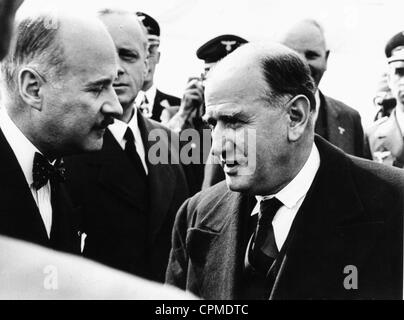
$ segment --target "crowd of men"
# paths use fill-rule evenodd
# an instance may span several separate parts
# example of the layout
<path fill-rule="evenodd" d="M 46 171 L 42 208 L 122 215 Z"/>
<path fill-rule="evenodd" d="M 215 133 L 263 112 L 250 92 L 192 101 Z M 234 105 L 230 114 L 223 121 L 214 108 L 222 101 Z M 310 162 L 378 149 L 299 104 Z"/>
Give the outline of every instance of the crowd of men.
<path fill-rule="evenodd" d="M 0 143 L 1 179 L 0 242 L 2 260 L 0 264 L 1 298 L 85 298 L 182 299 L 198 297 L 205 299 L 403 299 L 404 131 L 404 33 L 396 34 L 386 45 L 387 70 L 385 87 L 391 95 L 381 95 L 377 102 L 381 107 L 373 126 L 364 133 L 359 112 L 345 104 L 324 94 L 319 88 L 330 54 L 322 27 L 317 21 L 309 19 L 298 22 L 285 32 L 278 43 L 253 43 L 234 34 L 219 35 L 201 46 L 195 55 L 206 63 L 202 77 L 190 79 L 181 99 L 159 91 L 153 79 L 160 57 L 160 25 L 147 13 L 105 8 L 93 16 L 44 10 L 19 16 L 14 25 L 14 37 L 11 41 L 14 16 L 22 1 L 2 0 L 1 13 L 7 23 L 1 31 L 1 76 Z M 43 268 L 56 265 L 64 288 L 54 293 L 37 284 Z M 393 108 L 387 99 L 396 101 Z"/>

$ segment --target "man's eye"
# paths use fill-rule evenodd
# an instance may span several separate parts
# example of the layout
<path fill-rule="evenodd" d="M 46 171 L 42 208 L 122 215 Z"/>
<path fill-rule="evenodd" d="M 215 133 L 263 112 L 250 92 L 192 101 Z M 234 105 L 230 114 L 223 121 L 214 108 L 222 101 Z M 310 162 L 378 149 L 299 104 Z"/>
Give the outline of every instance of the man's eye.
<path fill-rule="evenodd" d="M 99 85 L 101 86 L 97 86 L 90 89 L 89 91 L 97 95 L 101 94 L 102 92 L 105 88 L 105 86 L 103 85 Z"/>
<path fill-rule="evenodd" d="M 320 55 L 315 52 L 307 52 L 305 55 L 305 56 L 307 60 L 311 60 L 315 59 L 319 57 L 319 56 Z"/>
<path fill-rule="evenodd" d="M 209 126 L 209 128 L 212 130 L 215 128 L 217 121 L 212 119 L 209 119 L 204 122 Z"/>
<path fill-rule="evenodd" d="M 135 61 L 139 58 L 138 57 L 137 55 L 129 54 L 124 54 L 126 55 L 121 55 L 121 58 L 126 61 Z"/>

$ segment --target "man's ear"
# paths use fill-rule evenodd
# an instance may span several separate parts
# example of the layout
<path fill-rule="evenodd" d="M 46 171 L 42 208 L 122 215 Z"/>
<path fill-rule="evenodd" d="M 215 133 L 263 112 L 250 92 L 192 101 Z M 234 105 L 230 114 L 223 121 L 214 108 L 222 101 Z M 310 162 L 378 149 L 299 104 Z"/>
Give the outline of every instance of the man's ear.
<path fill-rule="evenodd" d="M 326 50 L 325 58 L 328 63 L 329 53 L 330 55 L 330 50 Z"/>
<path fill-rule="evenodd" d="M 307 97 L 303 95 L 298 95 L 291 100 L 288 104 L 287 109 L 289 118 L 288 127 L 288 140 L 292 142 L 299 140 L 301 136 L 302 136 L 308 125 L 310 120 L 310 103 Z"/>
<path fill-rule="evenodd" d="M 40 92 L 41 87 L 44 83 L 43 79 L 37 72 L 30 68 L 23 68 L 19 73 L 18 77 L 18 81 L 19 91 L 21 97 L 24 101 L 26 103 L 30 106 L 40 111 L 41 111 L 42 107 L 42 96 Z"/>

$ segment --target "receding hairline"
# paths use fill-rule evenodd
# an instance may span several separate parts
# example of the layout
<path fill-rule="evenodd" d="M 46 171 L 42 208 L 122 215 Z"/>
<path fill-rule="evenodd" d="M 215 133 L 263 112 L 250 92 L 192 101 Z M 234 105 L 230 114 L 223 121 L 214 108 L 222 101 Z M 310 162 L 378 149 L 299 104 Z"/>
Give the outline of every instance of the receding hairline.
<path fill-rule="evenodd" d="M 140 30 L 143 37 L 145 48 L 145 50 L 148 50 L 148 39 L 147 37 L 148 33 L 146 28 L 143 24 L 139 19 L 135 12 L 117 8 L 105 8 L 99 9 L 97 13 L 99 18 L 102 19 L 102 17 L 105 17 L 111 15 L 119 15 L 133 17 L 139 27 L 139 31 Z"/>
<path fill-rule="evenodd" d="M 294 24 L 288 29 L 286 31 L 281 38 L 281 43 L 283 44 L 287 43 L 287 41 L 291 33 L 297 32 L 301 32 L 300 28 L 303 26 L 313 27 L 319 34 L 321 38 L 321 41 L 324 45 L 324 49 L 328 50 L 327 40 L 326 39 L 324 27 L 322 25 L 319 21 L 312 18 L 306 18 L 299 21 Z"/>

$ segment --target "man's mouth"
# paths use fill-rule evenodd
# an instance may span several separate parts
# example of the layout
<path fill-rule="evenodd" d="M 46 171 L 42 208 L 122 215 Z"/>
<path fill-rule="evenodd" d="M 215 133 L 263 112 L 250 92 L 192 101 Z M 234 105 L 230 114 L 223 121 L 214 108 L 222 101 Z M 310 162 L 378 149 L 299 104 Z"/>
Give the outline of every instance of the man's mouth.
<path fill-rule="evenodd" d="M 117 88 L 128 87 L 128 85 L 123 83 L 117 83 L 112 85 L 114 86 L 112 87 Z"/>
<path fill-rule="evenodd" d="M 95 126 L 96 130 L 104 130 L 108 128 L 108 126 L 114 123 L 114 119 L 112 118 L 105 118 L 101 123 Z"/>
<path fill-rule="evenodd" d="M 225 173 L 228 174 L 234 174 L 237 169 L 237 168 L 240 164 L 237 161 L 223 160 L 222 163 L 223 168 Z"/>

